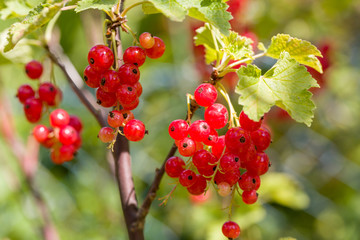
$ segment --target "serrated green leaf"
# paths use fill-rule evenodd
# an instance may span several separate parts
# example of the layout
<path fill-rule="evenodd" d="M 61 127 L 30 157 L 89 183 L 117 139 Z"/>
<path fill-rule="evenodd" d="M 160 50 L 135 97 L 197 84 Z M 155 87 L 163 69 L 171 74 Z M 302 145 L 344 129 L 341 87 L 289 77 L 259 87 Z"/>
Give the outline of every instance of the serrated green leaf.
<path fill-rule="evenodd" d="M 250 57 L 253 55 L 252 46 L 251 47 L 252 40 L 248 38 L 240 36 L 238 33 L 231 31 L 228 37 L 223 34 L 216 28 L 212 27 L 208 24 L 205 24 L 205 26 L 201 27 L 196 30 L 196 35 L 194 38 L 195 44 L 196 46 L 203 45 L 205 48 L 205 55 L 206 63 L 209 64 L 216 60 L 217 51 L 220 57 L 226 52 L 230 57 L 230 59 L 237 60 Z M 216 42 L 219 50 L 216 49 L 214 40 L 214 38 Z"/>
<path fill-rule="evenodd" d="M 10 0 L 3 3 L 4 5 L 0 11 L 0 18 L 3 20 L 18 17 L 18 18 L 26 16 L 31 9 L 26 3 L 24 0 Z"/>
<path fill-rule="evenodd" d="M 312 94 L 307 90 L 312 87 L 319 87 L 315 79 L 313 79 L 304 66 L 301 66 L 298 62 L 291 58 L 290 53 L 282 52 L 278 61 L 271 69 L 262 76 L 259 68 L 253 65 L 249 65 L 246 67 L 241 67 L 237 72 L 239 77 L 239 81 L 235 91 L 240 94 L 239 103 L 244 106 L 243 111 L 252 119 L 257 121 L 275 105 L 280 107 L 287 111 L 294 120 L 305 123 L 307 126 L 311 126 L 315 106 L 311 99 Z"/>
<path fill-rule="evenodd" d="M 151 14 L 160 12 L 170 19 L 174 21 L 183 21 L 187 15 L 196 19 L 206 22 L 210 23 L 220 29 L 223 34 L 228 35 L 230 27 L 230 25 L 228 21 L 232 18 L 230 13 L 226 11 L 228 5 L 220 0 L 148 0 L 152 3 L 143 4 L 143 10 L 145 14 Z"/>
<path fill-rule="evenodd" d="M 45 25 L 49 21 L 53 18 L 63 5 L 63 3 L 57 3 L 52 5 L 48 4 L 41 4 L 39 5 L 31 11 L 29 13 L 25 18 L 25 19 L 20 22 L 14 23 L 10 28 L 7 34 L 7 42 L 4 48 L 4 52 L 7 52 L 14 48 L 15 45 L 26 35 Z"/>
<path fill-rule="evenodd" d="M 261 42 L 259 42 L 257 48 L 261 51 L 265 51 L 263 52 L 267 51 L 267 50 L 263 43 Z"/>
<path fill-rule="evenodd" d="M 84 11 L 90 9 L 95 9 L 99 10 L 110 11 L 113 6 L 118 3 L 118 0 L 82 0 L 77 3 L 78 6 L 75 9 L 76 12 L 79 12 Z"/>
<path fill-rule="evenodd" d="M 322 67 L 320 62 L 316 56 L 322 57 L 321 52 L 313 45 L 310 42 L 296 38 L 292 37 L 287 34 L 278 34 L 272 38 L 271 43 L 267 51 L 266 55 L 278 59 L 283 51 L 289 52 L 290 56 L 300 63 L 313 68 L 322 74 Z"/>

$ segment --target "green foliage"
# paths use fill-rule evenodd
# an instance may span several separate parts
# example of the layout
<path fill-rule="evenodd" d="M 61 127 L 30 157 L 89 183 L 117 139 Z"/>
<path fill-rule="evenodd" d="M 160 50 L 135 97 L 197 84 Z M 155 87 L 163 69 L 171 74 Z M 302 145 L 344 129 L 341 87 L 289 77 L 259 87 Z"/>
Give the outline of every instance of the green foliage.
<path fill-rule="evenodd" d="M 90 9 L 94 9 L 101 10 L 110 11 L 113 6 L 118 3 L 118 0 L 82 0 L 77 3 L 78 6 L 75 9 L 76 12 L 79 12 Z"/>
<path fill-rule="evenodd" d="M 206 53 L 205 55 L 206 63 L 209 64 L 216 60 L 217 60 L 217 54 L 221 59 L 225 53 L 230 56 L 230 59 L 240 60 L 241 59 L 251 57 L 253 54 L 252 48 L 251 46 L 252 40 L 248 38 L 240 36 L 238 33 L 231 31 L 228 37 L 220 33 L 220 31 L 209 24 L 205 24 L 205 26 L 201 27 L 196 30 L 197 35 L 194 38 L 196 46 L 204 45 Z"/>
<path fill-rule="evenodd" d="M 143 4 L 143 10 L 145 14 L 152 14 L 161 12 L 167 17 L 174 21 L 183 21 L 186 15 L 202 21 L 210 23 L 217 27 L 222 34 L 228 35 L 229 33 L 230 25 L 228 21 L 232 18 L 230 13 L 226 11 L 228 5 L 220 0 L 150 0 L 150 3 Z"/>
<path fill-rule="evenodd" d="M 322 56 L 319 50 L 313 45 L 310 42 L 296 38 L 292 37 L 287 34 L 278 34 L 272 38 L 271 43 L 265 55 L 278 59 L 283 51 L 289 52 L 291 58 L 293 58 L 300 63 L 309 66 L 313 68 L 322 74 L 322 67 L 320 62 L 316 56 Z"/>
<path fill-rule="evenodd" d="M 254 65 L 250 65 L 240 68 L 237 72 L 239 79 L 236 89 L 236 93 L 240 94 L 239 100 L 239 104 L 243 105 L 245 113 L 253 120 L 258 120 L 275 105 L 280 107 L 287 111 L 293 119 L 299 122 L 303 122 L 308 126 L 310 126 L 314 115 L 313 111 L 315 106 L 311 99 L 312 94 L 308 90 L 310 87 L 320 87 L 307 71 L 305 67 L 296 62 L 287 52 L 280 53 L 280 58 L 274 66 L 262 76 L 259 68 Z"/>
<path fill-rule="evenodd" d="M 29 13 L 21 22 L 17 22 L 12 25 L 8 31 L 7 36 L 7 42 L 4 48 L 4 52 L 10 51 L 23 37 L 32 32 L 40 28 L 50 21 L 60 10 L 64 3 L 56 3 L 54 4 L 41 4 L 29 12 Z"/>

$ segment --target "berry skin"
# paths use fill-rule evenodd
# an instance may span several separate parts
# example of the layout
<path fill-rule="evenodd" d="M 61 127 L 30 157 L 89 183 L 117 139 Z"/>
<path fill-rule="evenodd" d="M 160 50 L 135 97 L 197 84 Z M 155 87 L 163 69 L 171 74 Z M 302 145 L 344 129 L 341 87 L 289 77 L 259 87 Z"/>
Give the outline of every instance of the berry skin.
<path fill-rule="evenodd" d="M 251 132 L 256 130 L 259 129 L 262 123 L 262 118 L 260 121 L 256 122 L 252 120 L 242 111 L 240 114 L 239 119 L 241 127 L 246 130 Z"/>
<path fill-rule="evenodd" d="M 120 86 L 120 77 L 118 73 L 118 72 L 111 70 L 107 70 L 101 75 L 100 86 L 102 90 L 106 92 L 110 92 L 114 93 Z"/>
<path fill-rule="evenodd" d="M 199 85 L 196 89 L 194 93 L 194 96 L 196 101 L 200 106 L 207 107 L 211 106 L 216 101 L 217 97 L 217 91 L 215 87 L 212 84 L 206 83 Z"/>
<path fill-rule="evenodd" d="M 250 145 L 251 145 L 251 141 L 250 134 L 246 131 L 240 127 L 235 127 L 228 130 L 225 136 L 225 144 L 227 149 L 231 152 L 235 154 L 240 154 L 247 151 Z"/>
<path fill-rule="evenodd" d="M 239 169 L 240 167 L 240 157 L 234 154 L 230 153 L 226 153 L 221 157 L 220 162 L 220 168 L 223 173 L 234 171 Z"/>
<path fill-rule="evenodd" d="M 143 91 L 142 84 L 141 86 L 140 82 L 136 82 L 133 86 L 136 90 L 138 98 L 139 97 L 140 97 Z"/>
<path fill-rule="evenodd" d="M 218 194 L 223 197 L 225 197 L 229 195 L 230 195 L 231 191 L 232 190 L 230 185 L 226 182 L 222 182 L 218 184 Z"/>
<path fill-rule="evenodd" d="M 212 128 L 211 127 L 210 133 L 207 138 L 203 141 L 205 145 L 212 146 L 216 145 L 218 140 L 218 134 L 216 130 Z"/>
<path fill-rule="evenodd" d="M 109 127 L 104 127 L 102 128 L 101 128 L 99 132 L 98 137 L 101 141 L 105 143 L 113 141 L 113 140 L 115 136 L 113 129 Z"/>
<path fill-rule="evenodd" d="M 124 118 L 122 112 L 116 110 L 112 110 L 114 111 L 109 112 L 107 119 L 108 124 L 112 127 L 115 128 L 122 126 L 123 122 L 124 122 Z"/>
<path fill-rule="evenodd" d="M 123 116 L 124 121 L 123 119 L 123 124 L 125 124 L 131 120 L 134 119 L 134 115 L 131 111 L 127 110 L 123 110 L 121 111 Z"/>
<path fill-rule="evenodd" d="M 68 125 L 72 126 L 77 132 L 81 132 L 83 127 L 82 124 L 81 120 L 77 117 L 78 116 L 73 115 L 68 116 L 70 117 Z"/>
<path fill-rule="evenodd" d="M 76 151 L 75 147 L 72 145 L 64 145 L 60 147 L 59 152 L 60 157 L 63 162 L 70 161 L 74 158 L 74 154 Z"/>
<path fill-rule="evenodd" d="M 143 65 L 146 59 L 146 55 L 145 50 L 139 47 L 135 46 L 132 46 L 128 48 L 124 51 L 123 58 L 124 63 L 131 64 L 133 64 L 139 67 Z"/>
<path fill-rule="evenodd" d="M 212 128 L 217 129 L 223 128 L 227 123 L 228 121 L 228 112 L 225 106 L 221 104 L 217 103 L 214 103 L 205 110 L 204 118 L 205 120 Z"/>
<path fill-rule="evenodd" d="M 195 195 L 199 195 L 204 193 L 207 186 L 207 182 L 205 178 L 204 177 L 200 175 L 196 175 L 196 178 L 195 183 L 194 183 L 189 187 L 187 189 L 190 194 Z"/>
<path fill-rule="evenodd" d="M 251 137 L 252 141 L 255 146 L 257 151 L 261 152 L 267 149 L 269 146 L 271 142 L 271 136 L 269 131 L 265 128 L 261 127 L 261 128 L 251 133 Z"/>
<path fill-rule="evenodd" d="M 25 69 L 25 71 L 27 75 L 30 79 L 37 79 L 41 77 L 43 71 L 43 67 L 41 63 L 35 60 L 33 60 L 26 64 Z"/>
<path fill-rule="evenodd" d="M 157 37 L 154 37 L 155 42 L 153 47 L 148 49 L 145 49 L 146 55 L 148 57 L 152 59 L 156 59 L 161 57 L 164 53 L 166 48 L 164 43 L 162 39 Z"/>
<path fill-rule="evenodd" d="M 49 118 L 50 118 L 50 122 L 51 126 L 56 127 L 60 127 L 58 128 L 64 127 L 69 124 L 70 120 L 70 116 L 69 115 L 65 110 L 61 109 L 57 109 L 53 111 L 52 111 Z"/>
<path fill-rule="evenodd" d="M 91 67 L 96 71 L 101 73 L 102 72 L 103 72 L 111 67 L 114 61 L 114 57 L 113 53 L 110 48 L 104 45 L 97 45 L 93 47 L 89 50 L 88 57 L 88 62 Z"/>
<path fill-rule="evenodd" d="M 252 204 L 256 202 L 258 198 L 258 192 L 257 194 L 256 190 L 252 190 L 250 191 L 243 191 L 242 195 L 242 199 L 245 204 Z"/>
<path fill-rule="evenodd" d="M 224 235 L 226 237 L 230 239 L 234 239 L 238 237 L 239 236 L 241 231 L 239 225 L 236 223 L 232 221 L 228 221 L 224 223 L 222 227 L 222 232 Z"/>
<path fill-rule="evenodd" d="M 23 107 L 24 109 L 25 115 L 28 121 L 32 123 L 36 123 L 37 122 L 41 119 L 42 109 L 42 102 L 40 99 L 32 98 L 28 98 L 25 102 Z"/>
<path fill-rule="evenodd" d="M 38 91 L 40 100 L 47 103 L 49 106 L 53 106 L 56 104 L 57 90 L 57 89 L 52 83 L 48 82 L 43 82 L 45 83 L 40 84 Z"/>
<path fill-rule="evenodd" d="M 220 158 L 223 153 L 225 146 L 225 137 L 223 134 L 222 136 L 218 136 L 216 143 L 213 146 L 212 144 L 212 148 L 211 150 L 214 156 L 218 159 Z"/>
<path fill-rule="evenodd" d="M 140 77 L 140 72 L 137 66 L 133 64 L 124 64 L 119 68 L 118 72 L 120 77 L 120 80 L 121 84 L 127 84 L 132 85 L 136 84 L 139 81 Z"/>
<path fill-rule="evenodd" d="M 119 102 L 123 105 L 125 105 L 124 107 L 125 109 L 127 104 L 128 105 L 135 101 L 138 98 L 136 90 L 133 86 L 126 84 L 122 84 L 116 91 L 116 97 Z"/>
<path fill-rule="evenodd" d="M 40 143 L 44 142 L 48 137 L 49 133 L 49 131 L 47 127 L 43 125 L 38 125 L 36 126 L 35 126 L 32 133 L 36 140 Z"/>
<path fill-rule="evenodd" d="M 87 66 L 85 70 L 84 71 L 84 80 L 87 85 L 92 88 L 96 88 L 100 87 L 101 75 L 100 73 L 94 70 L 91 66 Z"/>
<path fill-rule="evenodd" d="M 180 140 L 186 137 L 187 137 L 189 128 L 188 124 L 185 120 L 179 119 L 172 121 L 169 126 L 168 130 L 170 137 L 174 139 L 175 140 Z"/>
<path fill-rule="evenodd" d="M 237 170 L 229 172 L 223 173 L 222 174 L 219 170 L 215 175 L 214 180 L 215 184 L 221 183 L 222 182 L 226 182 L 231 186 L 235 185 L 238 181 L 240 177 L 240 172 L 241 171 Z"/>
<path fill-rule="evenodd" d="M 250 174 L 257 175 L 259 176 L 265 174 L 268 170 L 270 165 L 269 158 L 266 153 L 260 152 L 259 151 L 256 155 L 256 159 L 253 161 L 251 161 L 246 164 L 246 168 Z"/>
<path fill-rule="evenodd" d="M 139 41 L 141 46 L 146 49 L 149 49 L 153 47 L 155 43 L 155 40 L 153 36 L 151 36 L 153 35 L 147 32 L 145 32 L 143 33 L 139 36 Z"/>
<path fill-rule="evenodd" d="M 180 142 L 178 144 L 178 150 L 181 155 L 187 157 L 194 155 L 196 149 L 196 145 L 194 141 L 190 138 L 185 137 L 184 139 L 180 140 Z"/>
<path fill-rule="evenodd" d="M 194 141 L 202 142 L 207 139 L 210 133 L 211 129 L 209 125 L 206 121 L 201 120 L 197 120 L 190 125 L 189 130 L 188 129 L 189 134 Z"/>
<path fill-rule="evenodd" d="M 258 190 L 260 186 L 261 180 L 260 182 L 260 177 L 256 175 L 252 175 L 247 172 L 246 172 L 241 175 L 239 180 L 238 183 L 240 188 L 245 191 Z"/>
<path fill-rule="evenodd" d="M 126 124 L 123 130 L 125 136 L 128 140 L 133 141 L 138 141 L 142 140 L 144 136 L 146 131 L 144 123 L 141 121 L 136 119 L 132 119 L 134 120 L 131 120 L 127 123 Z"/>
<path fill-rule="evenodd" d="M 180 157 L 174 156 L 168 159 L 165 164 L 165 171 L 169 177 L 176 178 L 178 178 L 182 172 L 185 168 L 185 162 Z"/>
<path fill-rule="evenodd" d="M 208 168 L 216 164 L 217 160 L 211 153 L 203 149 L 195 152 L 193 156 L 193 163 L 198 169 L 203 168 Z"/>
<path fill-rule="evenodd" d="M 76 135 L 78 134 L 76 130 L 71 126 L 68 125 L 60 129 L 59 136 L 59 141 L 64 145 L 70 145 L 75 143 L 77 139 L 78 136 Z"/>
<path fill-rule="evenodd" d="M 189 187 L 193 185 L 196 182 L 197 178 L 196 173 L 191 170 L 187 169 L 187 170 L 182 171 L 179 177 L 179 181 L 181 185 L 185 187 Z"/>
<path fill-rule="evenodd" d="M 108 93 L 104 91 L 100 88 L 98 88 L 96 92 L 97 103 L 102 106 L 105 107 L 111 107 L 115 105 L 117 100 L 116 97 L 115 93 Z"/>
<path fill-rule="evenodd" d="M 21 85 L 18 89 L 17 93 L 16 97 L 17 96 L 20 102 L 24 104 L 27 99 L 35 96 L 35 92 L 31 86 L 27 84 L 23 85 Z"/>

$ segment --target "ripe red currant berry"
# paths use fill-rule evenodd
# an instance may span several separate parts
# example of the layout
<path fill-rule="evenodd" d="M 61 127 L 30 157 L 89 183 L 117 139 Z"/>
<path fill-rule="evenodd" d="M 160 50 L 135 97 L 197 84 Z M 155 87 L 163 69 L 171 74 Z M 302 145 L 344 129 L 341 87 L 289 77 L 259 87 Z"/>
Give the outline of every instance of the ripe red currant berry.
<path fill-rule="evenodd" d="M 256 175 L 252 175 L 247 172 L 246 172 L 241 175 L 239 180 L 238 183 L 240 188 L 245 191 L 258 190 L 260 186 L 261 180 L 260 182 L 260 177 Z"/>
<path fill-rule="evenodd" d="M 62 127 L 59 132 L 59 141 L 64 145 L 69 145 L 74 144 L 77 139 L 77 132 L 72 126 L 68 125 L 63 127 Z"/>
<path fill-rule="evenodd" d="M 178 178 L 183 170 L 185 169 L 185 162 L 179 157 L 175 156 L 168 158 L 165 164 L 165 171 L 169 177 L 176 178 Z"/>
<path fill-rule="evenodd" d="M 235 171 L 225 172 L 227 173 L 222 173 L 219 171 L 216 172 L 214 179 L 214 183 L 217 184 L 223 182 L 227 182 L 230 186 L 234 186 L 238 181 L 240 177 L 240 171 L 238 170 L 233 170 Z"/>
<path fill-rule="evenodd" d="M 236 127 L 228 130 L 225 136 L 225 144 L 227 149 L 231 152 L 235 154 L 239 154 L 247 151 L 251 143 L 250 134 L 246 131 L 240 127 Z"/>
<path fill-rule="evenodd" d="M 114 57 L 113 53 L 110 48 L 104 45 L 97 45 L 92 47 L 89 51 L 88 56 L 88 61 L 89 65 L 96 71 L 99 72 L 103 72 L 111 67 L 114 61 Z"/>
<path fill-rule="evenodd" d="M 74 157 L 74 155 L 76 151 L 75 147 L 72 145 L 64 145 L 60 147 L 59 152 L 60 157 L 62 162 L 71 161 Z"/>
<path fill-rule="evenodd" d="M 222 155 L 224 151 L 225 145 L 225 137 L 223 134 L 222 136 L 218 136 L 216 143 L 213 145 L 212 146 L 211 150 L 214 156 L 219 160 Z"/>
<path fill-rule="evenodd" d="M 115 105 L 117 100 L 116 97 L 115 93 L 111 93 L 105 92 L 102 88 L 98 88 L 96 92 L 97 103 L 102 106 L 105 107 L 111 107 Z"/>
<path fill-rule="evenodd" d="M 164 53 L 166 48 L 164 43 L 162 39 L 157 37 L 154 37 L 154 39 L 155 43 L 154 43 L 153 47 L 149 48 L 150 49 L 145 49 L 147 57 L 151 58 L 152 59 L 156 59 L 161 57 Z"/>
<path fill-rule="evenodd" d="M 87 85 L 88 86 L 92 88 L 96 88 L 100 87 L 101 75 L 102 74 L 94 70 L 91 66 L 87 66 L 85 70 L 84 71 L 84 80 Z"/>
<path fill-rule="evenodd" d="M 124 122 L 124 118 L 122 112 L 121 112 L 117 110 L 112 110 L 114 111 L 110 111 L 107 117 L 107 121 L 110 127 L 116 128 L 122 126 L 123 122 Z"/>
<path fill-rule="evenodd" d="M 145 50 L 139 47 L 135 46 L 132 46 L 128 48 L 124 51 L 123 58 L 124 63 L 131 64 L 133 64 L 139 67 L 143 65 L 146 59 L 146 55 Z"/>
<path fill-rule="evenodd" d="M 46 126 L 42 125 L 38 125 L 36 126 L 35 126 L 32 133 L 35 138 L 39 143 L 43 142 L 48 138 L 49 132 L 48 128 Z"/>
<path fill-rule="evenodd" d="M 147 32 L 145 32 L 143 33 L 139 36 L 139 40 L 140 44 L 144 49 L 148 49 L 153 47 L 155 43 L 155 40 L 153 36 L 151 36 L 153 35 Z"/>
<path fill-rule="evenodd" d="M 196 147 L 194 140 L 193 140 L 190 138 L 185 137 L 184 139 L 180 140 L 178 147 L 178 150 L 181 155 L 186 157 L 190 157 L 191 156 L 195 153 Z"/>
<path fill-rule="evenodd" d="M 52 83 L 48 82 L 43 82 L 45 83 L 41 83 L 38 90 L 40 100 L 47 103 L 49 106 L 53 106 L 55 104 L 56 100 L 57 93 L 57 89 Z"/>
<path fill-rule="evenodd" d="M 121 112 L 123 116 L 123 125 L 124 125 L 131 120 L 134 119 L 134 115 L 131 111 L 127 110 L 122 110 Z"/>
<path fill-rule="evenodd" d="M 65 162 L 65 158 L 64 160 L 62 156 L 60 153 L 60 148 L 54 148 L 56 149 L 51 149 L 50 157 L 53 163 L 56 164 L 61 164 Z"/>
<path fill-rule="evenodd" d="M 133 86 L 126 84 L 122 84 L 116 91 L 116 97 L 119 102 L 123 105 L 128 105 L 133 102 L 138 98 L 136 90 Z M 126 107 L 124 106 L 123 106 L 124 108 Z"/>
<path fill-rule="evenodd" d="M 203 143 L 195 141 L 195 151 L 197 151 L 203 149 L 204 147 Z"/>
<path fill-rule="evenodd" d="M 232 153 L 226 153 L 221 157 L 220 162 L 220 168 L 223 173 L 234 171 L 239 169 L 240 167 L 240 158 L 239 156 Z"/>
<path fill-rule="evenodd" d="M 187 169 L 187 170 L 182 171 L 179 177 L 179 181 L 181 185 L 185 187 L 189 187 L 193 185 L 196 182 L 197 178 L 196 173 L 191 170 Z"/>
<path fill-rule="evenodd" d="M 120 77 L 121 84 L 126 84 L 133 85 L 137 83 L 139 81 L 140 77 L 140 72 L 137 66 L 133 64 L 124 64 L 119 68 L 118 72 Z"/>
<path fill-rule="evenodd" d="M 246 115 L 244 111 L 243 110 L 240 114 L 239 119 L 241 127 L 246 130 L 251 132 L 256 130 L 259 129 L 262 123 L 262 118 L 261 120 L 257 122 L 252 120 Z"/>
<path fill-rule="evenodd" d="M 196 151 L 193 155 L 193 163 L 198 169 L 203 168 L 209 168 L 209 166 L 213 166 L 217 163 L 217 159 L 209 152 L 203 149 Z"/>
<path fill-rule="evenodd" d="M 134 120 L 131 120 L 127 123 L 126 124 L 123 130 L 125 136 L 128 140 L 133 141 L 138 141 L 142 140 L 144 136 L 146 131 L 144 123 L 141 121 L 136 119 L 132 119 Z"/>
<path fill-rule="evenodd" d="M 210 133 L 211 129 L 209 125 L 206 121 L 202 120 L 197 120 L 190 125 L 188 132 L 191 137 L 194 141 L 202 142 L 207 139 Z"/>
<path fill-rule="evenodd" d="M 101 128 L 99 132 L 98 137 L 102 142 L 107 143 L 113 141 L 115 136 L 114 131 L 112 128 L 108 127 L 104 127 L 102 128 Z"/>
<path fill-rule="evenodd" d="M 27 84 L 23 85 L 22 85 L 18 88 L 17 95 L 16 95 L 21 103 L 25 103 L 25 101 L 29 98 L 31 98 L 35 96 L 35 92 L 31 86 Z"/>
<path fill-rule="evenodd" d="M 52 148 L 57 141 L 57 139 L 55 138 L 53 129 L 48 129 L 49 131 L 49 133 L 46 139 L 42 142 L 41 141 L 41 145 L 45 147 L 46 148 Z"/>
<path fill-rule="evenodd" d="M 251 138 L 253 143 L 256 147 L 256 150 L 260 152 L 261 152 L 267 149 L 269 146 L 271 142 L 271 137 L 270 133 L 266 128 L 262 127 L 261 128 L 251 133 Z"/>
<path fill-rule="evenodd" d="M 207 186 L 207 182 L 205 178 L 204 177 L 200 175 L 196 175 L 196 177 L 195 181 L 191 186 L 187 188 L 188 192 L 193 195 L 199 195 L 204 193 Z"/>
<path fill-rule="evenodd" d="M 269 158 L 268 158 L 267 154 L 262 152 L 258 152 L 256 155 L 256 159 L 254 161 L 250 161 L 246 164 L 246 168 L 250 174 L 257 175 L 259 176 L 264 174 L 268 171 L 270 164 Z"/>
<path fill-rule="evenodd" d="M 120 86 L 120 76 L 117 71 L 111 70 L 107 70 L 101 75 L 100 86 L 102 90 L 106 92 L 110 92 L 115 93 L 116 91 Z"/>
<path fill-rule="evenodd" d="M 70 115 L 69 121 L 68 125 L 72 126 L 78 133 L 81 132 L 83 127 L 82 124 L 81 120 L 76 116 L 74 115 Z"/>
<path fill-rule="evenodd" d="M 33 60 L 28 63 L 27 63 L 25 67 L 25 71 L 27 75 L 30 79 L 37 79 L 41 77 L 43 71 L 43 67 L 41 63 L 35 60 Z"/>
<path fill-rule="evenodd" d="M 227 123 L 228 121 L 228 112 L 225 106 L 221 104 L 217 103 L 214 103 L 205 110 L 204 116 L 205 120 L 212 128 L 217 129 L 223 128 Z"/>
<path fill-rule="evenodd" d="M 212 176 L 214 173 L 216 169 L 216 166 L 214 165 L 209 165 L 205 168 L 197 168 L 198 171 L 200 175 L 201 175 L 207 179 L 208 181 L 212 180 Z"/>
<path fill-rule="evenodd" d="M 206 83 L 199 85 L 196 89 L 194 93 L 194 96 L 196 101 L 200 106 L 207 107 L 211 106 L 216 101 L 217 97 L 217 91 L 215 87 L 212 84 Z"/>
<path fill-rule="evenodd" d="M 209 136 L 203 141 L 205 145 L 210 146 L 212 146 L 216 144 L 218 140 L 218 134 L 216 130 L 212 128 L 211 128 Z"/>
<path fill-rule="evenodd" d="M 240 234 L 241 231 L 239 225 L 236 223 L 232 221 L 228 221 L 224 223 L 222 227 L 222 231 L 225 237 L 230 238 L 228 239 L 233 239 L 237 238 Z"/>
<path fill-rule="evenodd" d="M 36 123 L 37 122 L 41 119 L 42 109 L 42 102 L 40 99 L 32 98 L 28 98 L 25 102 L 23 107 L 24 109 L 25 115 L 28 121 L 32 123 Z"/>
<path fill-rule="evenodd" d="M 139 104 L 140 100 L 139 102 L 139 98 L 136 98 L 134 101 L 128 104 L 123 104 L 123 102 L 120 106 L 122 110 L 130 110 L 128 111 L 136 109 Z"/>
<path fill-rule="evenodd" d="M 140 97 L 143 91 L 142 84 L 141 86 L 140 82 L 136 82 L 133 86 L 136 90 L 138 98 L 139 97 Z"/>
<path fill-rule="evenodd" d="M 65 110 L 61 109 L 57 109 L 53 111 L 52 111 L 49 118 L 50 118 L 50 122 L 51 126 L 56 127 L 60 127 L 58 128 L 64 127 L 69 124 L 70 120 L 70 116 L 69 115 Z"/>
<path fill-rule="evenodd" d="M 250 191 L 243 191 L 242 195 L 242 199 L 245 204 L 252 204 L 256 202 L 258 198 L 258 192 L 257 194 L 256 190 L 252 190 Z"/>
<path fill-rule="evenodd" d="M 226 182 L 222 182 L 217 185 L 218 187 L 218 193 L 219 195 L 224 197 L 230 195 L 231 191 L 232 190 L 230 185 Z"/>
<path fill-rule="evenodd" d="M 179 119 L 176 120 L 172 121 L 169 126 L 168 130 L 170 137 L 174 139 L 175 140 L 180 140 L 188 136 L 188 128 L 189 128 L 188 124 L 185 120 Z"/>
<path fill-rule="evenodd" d="M 78 131 L 77 134 L 77 138 L 74 144 L 72 144 L 73 147 L 74 145 L 75 151 L 79 149 L 80 148 L 82 144 L 82 140 L 80 135 Z"/>

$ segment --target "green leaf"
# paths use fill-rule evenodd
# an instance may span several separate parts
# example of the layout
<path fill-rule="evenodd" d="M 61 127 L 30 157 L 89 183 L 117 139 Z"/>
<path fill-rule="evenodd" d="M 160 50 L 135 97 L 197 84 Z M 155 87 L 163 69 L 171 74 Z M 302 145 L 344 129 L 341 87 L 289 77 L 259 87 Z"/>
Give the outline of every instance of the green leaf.
<path fill-rule="evenodd" d="M 291 57 L 289 53 L 284 52 L 280 54 L 280 58 L 276 64 L 267 72 L 261 77 L 261 70 L 253 64 L 246 67 L 241 67 L 237 72 L 239 77 L 239 81 L 235 91 L 240 95 L 239 100 L 239 104 L 244 105 L 243 109 L 250 118 L 257 121 L 275 105 L 280 107 L 287 111 L 294 120 L 305 123 L 308 126 L 310 126 L 313 118 L 315 106 L 311 99 L 312 94 L 307 90 L 312 87 L 320 87 L 308 72 L 305 67 L 301 65 Z"/>
<path fill-rule="evenodd" d="M 289 52 L 290 56 L 300 63 L 313 68 L 322 74 L 322 68 L 321 64 L 319 60 L 316 56 L 322 57 L 321 52 L 313 45 L 310 42 L 296 38 L 290 36 L 286 34 L 278 34 L 272 38 L 271 43 L 266 54 L 268 56 L 278 59 L 283 51 Z"/>
<path fill-rule="evenodd" d="M 205 55 L 206 63 L 209 64 L 216 60 L 217 53 L 221 58 L 225 52 L 230 56 L 230 59 L 239 60 L 253 56 L 252 45 L 251 47 L 252 40 L 248 38 L 240 36 L 238 33 L 231 31 L 228 37 L 223 34 L 216 28 L 206 23 L 205 26 L 201 27 L 196 30 L 196 35 L 194 38 L 196 46 L 204 45 L 205 49 Z M 215 41 L 218 47 L 218 51 L 216 48 Z"/>
<path fill-rule="evenodd" d="M 183 21 L 187 15 L 196 19 L 213 24 L 215 26 L 220 29 L 223 34 L 228 35 L 230 27 L 229 21 L 232 17 L 230 13 L 226 11 L 228 5 L 220 0 L 148 0 L 152 3 L 147 3 L 143 4 L 143 10 L 145 14 L 151 14 L 160 12 L 170 19 L 174 21 Z"/>
<path fill-rule="evenodd" d="M 43 26 L 55 16 L 60 10 L 64 3 L 57 3 L 52 5 L 48 4 L 41 4 L 39 5 L 31 11 L 29 13 L 25 18 L 25 19 L 20 22 L 14 23 L 10 28 L 7 34 L 7 42 L 4 48 L 4 52 L 10 51 L 24 36 L 34 31 Z"/>
<path fill-rule="evenodd" d="M 77 3 L 78 6 L 75 9 L 76 12 L 79 12 L 90 9 L 96 9 L 106 11 L 110 11 L 113 6 L 118 3 L 118 0 L 82 0 Z"/>
<path fill-rule="evenodd" d="M 4 20 L 12 18 L 18 18 L 26 16 L 31 9 L 26 3 L 24 0 L 10 0 L 5 2 L 4 2 L 2 7 L 0 11 L 0 17 L 3 21 Z"/>

